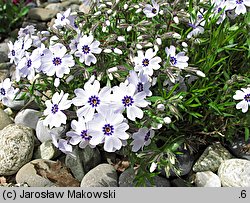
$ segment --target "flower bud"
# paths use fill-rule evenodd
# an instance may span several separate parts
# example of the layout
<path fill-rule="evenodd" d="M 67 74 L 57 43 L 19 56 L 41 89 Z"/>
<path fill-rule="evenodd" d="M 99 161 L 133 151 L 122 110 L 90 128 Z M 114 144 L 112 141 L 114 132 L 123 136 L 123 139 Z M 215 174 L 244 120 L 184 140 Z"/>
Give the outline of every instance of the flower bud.
<path fill-rule="evenodd" d="M 179 19 L 176 15 L 173 19 L 176 24 L 179 24 Z"/>
<path fill-rule="evenodd" d="M 163 118 L 164 123 L 169 124 L 172 122 L 170 117 L 167 117 Z"/>
<path fill-rule="evenodd" d="M 164 111 L 165 110 L 165 106 L 163 104 L 159 104 L 158 103 L 157 108 L 159 111 Z"/>
<path fill-rule="evenodd" d="M 125 41 L 125 37 L 123 36 L 118 36 L 117 40 L 120 42 L 124 42 Z"/>
<path fill-rule="evenodd" d="M 124 6 L 124 10 L 127 10 L 128 8 L 128 4 L 125 3 Z"/>
<path fill-rule="evenodd" d="M 206 76 L 202 71 L 198 70 L 197 72 L 196 70 L 196 74 L 201 77 L 206 77 Z"/>
<path fill-rule="evenodd" d="M 156 41 L 159 46 L 160 44 L 161 46 L 162 42 L 161 38 L 157 38 Z"/>
<path fill-rule="evenodd" d="M 112 50 L 110 49 L 104 49 L 103 52 L 106 53 L 112 53 Z"/>
<path fill-rule="evenodd" d="M 132 30 L 132 26 L 128 26 L 127 28 L 127 32 L 130 32 Z"/>
<path fill-rule="evenodd" d="M 122 51 L 120 49 L 116 48 L 115 47 L 114 52 L 120 55 L 122 54 Z"/>
<path fill-rule="evenodd" d="M 150 167 L 150 173 L 151 173 L 156 170 L 157 166 L 157 163 L 153 162 L 152 163 Z"/>
<path fill-rule="evenodd" d="M 136 44 L 136 48 L 138 49 L 142 49 L 143 48 L 140 44 Z"/>

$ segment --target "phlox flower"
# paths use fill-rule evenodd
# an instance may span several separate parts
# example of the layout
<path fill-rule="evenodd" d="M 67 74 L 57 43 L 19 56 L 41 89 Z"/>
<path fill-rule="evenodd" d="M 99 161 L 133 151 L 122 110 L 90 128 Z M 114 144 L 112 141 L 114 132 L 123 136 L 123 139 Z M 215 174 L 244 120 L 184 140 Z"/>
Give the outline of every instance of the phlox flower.
<path fill-rule="evenodd" d="M 75 62 L 72 55 L 70 54 L 66 54 L 67 50 L 65 46 L 59 43 L 49 47 L 49 49 L 47 49 L 43 50 L 42 62 L 41 69 L 46 75 L 51 76 L 55 75 L 59 78 L 61 78 L 65 75 L 63 74 L 69 74 L 70 70 L 70 67 L 73 67 L 75 64 Z"/>
<path fill-rule="evenodd" d="M 35 74 L 36 70 L 40 68 L 41 64 L 41 56 L 38 49 L 35 49 L 31 54 L 27 52 L 26 52 L 24 57 L 21 59 L 16 68 L 16 80 L 19 81 L 20 81 L 20 77 L 26 77 L 29 79 L 27 80 L 32 80 L 35 76 Z"/>
<path fill-rule="evenodd" d="M 70 145 L 68 140 L 62 139 L 60 138 L 59 140 L 57 137 L 54 133 L 50 133 L 52 140 L 52 142 L 56 148 L 57 148 L 64 153 L 67 154 L 71 155 L 73 157 L 77 157 L 72 153 L 72 149 L 73 151 L 72 145 Z"/>
<path fill-rule="evenodd" d="M 151 0 L 152 5 L 148 4 L 146 4 L 144 10 L 143 8 L 143 13 L 145 14 L 147 18 L 151 18 L 155 16 L 159 13 L 159 4 L 157 4 L 155 0 Z"/>
<path fill-rule="evenodd" d="M 226 10 L 230 10 L 235 9 L 235 13 L 238 15 L 243 14 L 245 14 L 247 11 L 246 5 L 248 7 L 250 7 L 250 0 L 229 0 L 227 1 Z"/>
<path fill-rule="evenodd" d="M 15 65 L 17 65 L 23 56 L 24 54 L 24 50 L 22 48 L 22 41 L 20 40 L 18 40 L 14 42 L 14 45 L 10 40 L 8 43 L 9 51 L 10 51 L 8 55 L 8 59 L 9 58 L 11 63 L 15 62 Z"/>
<path fill-rule="evenodd" d="M 136 85 L 136 92 L 134 93 L 145 92 L 147 97 L 152 95 L 152 93 L 149 88 L 151 87 L 151 82 L 150 84 L 149 79 L 147 75 L 143 74 L 143 71 L 139 72 L 139 74 L 138 75 L 135 71 L 131 70 L 129 73 L 128 82 L 134 85 L 135 87 Z"/>
<path fill-rule="evenodd" d="M 149 75 L 147 76 L 152 76 L 153 74 L 153 70 L 158 70 L 160 67 L 159 63 L 161 62 L 161 58 L 157 56 L 156 57 L 156 52 L 154 52 L 152 48 L 150 48 L 145 52 L 145 56 L 142 50 L 137 52 L 138 56 L 134 58 L 134 61 L 135 65 L 134 70 L 137 72 L 139 72 L 143 70 L 144 74 Z"/>
<path fill-rule="evenodd" d="M 79 117 L 83 116 L 84 117 L 86 121 L 90 121 L 92 119 L 95 112 L 96 111 L 100 113 L 103 109 L 107 108 L 107 107 L 110 102 L 110 95 L 111 91 L 109 87 L 105 87 L 101 89 L 100 88 L 100 84 L 98 80 L 96 80 L 92 83 L 88 81 L 84 86 L 84 89 L 78 88 L 73 92 L 77 95 L 76 96 L 72 101 L 75 106 L 82 106 L 76 111 L 77 113 L 78 118 Z"/>
<path fill-rule="evenodd" d="M 189 21 L 188 25 L 193 28 L 192 31 L 189 32 L 187 36 L 188 39 L 193 37 L 197 37 L 199 34 L 203 34 L 204 32 L 204 28 L 203 28 L 205 24 L 205 19 L 203 17 L 203 11 L 201 8 L 201 11 L 198 11 L 196 19 L 191 18 L 190 23 Z"/>
<path fill-rule="evenodd" d="M 45 126 L 49 126 L 50 128 L 55 127 L 60 127 L 62 123 L 63 124 L 67 124 L 66 123 L 67 118 L 63 111 L 69 108 L 70 108 L 72 101 L 67 99 L 69 95 L 67 92 L 65 95 L 63 91 L 61 91 L 60 95 L 57 91 L 52 97 L 52 100 L 49 100 L 45 101 L 45 104 L 47 108 L 44 110 L 44 114 L 46 117 L 43 122 L 43 123 Z"/>
<path fill-rule="evenodd" d="M 245 113 L 248 111 L 248 107 L 250 104 L 250 88 L 241 88 L 241 90 L 237 90 L 235 95 L 232 97 L 236 100 L 243 100 L 241 101 L 236 105 L 236 109 L 242 109 L 242 112 Z"/>
<path fill-rule="evenodd" d="M 79 42 L 77 46 L 77 51 L 75 52 L 75 56 L 78 57 L 79 57 L 79 61 L 82 63 L 85 63 L 85 65 L 90 66 L 91 63 L 96 64 L 97 60 L 93 53 L 98 54 L 100 54 L 102 50 L 103 49 L 99 48 L 100 42 L 96 40 L 93 39 L 95 38 L 91 35 L 87 36 L 88 35 L 85 35 L 79 39 Z"/>
<path fill-rule="evenodd" d="M 187 62 L 189 59 L 189 57 L 185 56 L 185 52 L 178 52 L 180 53 L 176 54 L 176 48 L 172 45 L 171 44 L 170 48 L 165 47 L 165 51 L 167 55 L 170 59 L 170 65 L 173 66 L 178 67 L 180 69 L 185 69 L 183 68 L 188 67 L 188 63 Z"/>
<path fill-rule="evenodd" d="M 140 120 L 143 116 L 143 111 L 138 107 L 144 107 L 148 106 L 149 103 L 145 100 L 146 94 L 144 91 L 136 93 L 137 89 L 135 85 L 131 84 L 120 83 L 120 85 L 118 86 L 113 87 L 112 104 L 111 106 L 115 109 L 116 112 L 123 112 L 126 108 L 127 118 L 133 121 L 135 121 L 136 118 L 140 118 Z"/>
<path fill-rule="evenodd" d="M 226 1 L 224 0 L 213 0 L 214 5 L 213 12 L 214 10 L 214 15 L 216 15 L 220 13 L 220 15 L 218 21 L 215 23 L 220 24 L 226 17 L 226 11 L 225 13 Z"/>
<path fill-rule="evenodd" d="M 104 150 L 108 152 L 113 152 L 122 148 L 123 142 L 129 138 L 129 135 L 125 131 L 129 129 L 129 125 L 124 121 L 124 119 L 123 115 L 119 113 L 114 113 L 113 109 L 107 108 L 106 109 L 106 110 L 99 113 L 95 114 L 93 119 L 89 123 L 89 128 L 93 130 L 93 135 L 89 143 L 93 145 L 97 145 L 103 143 L 104 143 Z"/>
<path fill-rule="evenodd" d="M 24 28 L 20 28 L 19 33 L 18 31 L 18 36 L 19 38 L 23 38 L 27 36 L 27 35 L 31 37 L 34 33 L 35 34 L 36 29 L 35 28 L 33 25 L 29 25 Z"/>
<path fill-rule="evenodd" d="M 3 82 L 0 83 L 0 100 L 5 106 L 9 106 L 10 102 L 14 99 L 16 95 L 19 90 L 14 88 L 12 85 L 12 81 L 11 83 L 10 78 L 6 78 Z"/>
<path fill-rule="evenodd" d="M 132 135 L 133 141 L 131 143 L 132 147 L 132 151 L 135 152 L 136 152 L 140 149 L 143 149 L 144 146 L 148 146 L 151 142 L 151 140 L 154 136 L 155 132 L 151 129 L 146 128 L 148 127 L 142 127 L 144 128 L 140 128 L 138 132 L 137 132 Z"/>
<path fill-rule="evenodd" d="M 67 132 L 66 135 L 66 136 L 70 138 L 69 143 L 76 146 L 78 143 L 80 148 L 84 148 L 87 146 L 91 146 L 89 147 L 93 148 L 96 146 L 90 144 L 90 140 L 92 139 L 93 135 L 93 130 L 90 129 L 88 123 L 82 117 L 78 117 L 78 121 L 74 120 L 71 122 L 71 126 L 72 130 Z"/>
<path fill-rule="evenodd" d="M 70 8 L 66 10 L 63 14 L 59 13 L 58 12 L 54 23 L 53 28 L 58 29 L 70 24 L 70 20 L 68 19 L 71 13 L 71 9 Z"/>

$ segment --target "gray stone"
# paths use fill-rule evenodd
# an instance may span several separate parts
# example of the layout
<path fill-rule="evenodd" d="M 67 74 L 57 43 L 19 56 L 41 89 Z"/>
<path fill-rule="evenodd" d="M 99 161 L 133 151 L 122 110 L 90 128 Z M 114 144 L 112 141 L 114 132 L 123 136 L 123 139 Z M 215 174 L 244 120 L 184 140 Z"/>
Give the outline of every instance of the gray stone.
<path fill-rule="evenodd" d="M 65 163 L 67 167 L 71 169 L 71 171 L 76 179 L 80 181 L 81 181 L 84 175 L 93 168 L 97 166 L 101 161 L 101 156 L 99 150 L 96 148 L 93 149 L 87 146 L 86 148 L 82 149 L 77 146 L 75 146 L 73 150 L 73 152 L 76 156 L 75 158 L 70 155 L 66 155 Z"/>
<path fill-rule="evenodd" d="M 126 170 L 119 176 L 119 187 L 132 187 L 136 186 L 136 182 L 134 182 L 135 177 L 135 173 L 134 169 L 130 168 Z M 170 187 L 170 183 L 168 179 L 158 176 L 154 176 L 152 180 L 154 182 L 150 183 L 147 179 L 145 187 Z"/>
<path fill-rule="evenodd" d="M 10 108 L 14 110 L 18 110 L 22 109 L 25 105 L 25 101 L 23 100 L 10 100 L 8 106 Z"/>
<path fill-rule="evenodd" d="M 11 175 L 15 173 L 25 164 L 31 160 L 33 154 L 34 142 L 34 136 L 33 131 L 31 128 L 19 125 L 11 124 L 10 124 L 0 131 L 0 175 Z"/>
<path fill-rule="evenodd" d="M 57 149 L 54 145 L 51 140 L 48 140 L 44 142 L 35 150 L 33 158 L 36 159 L 49 159 L 47 160 L 53 159 L 57 157 L 61 154 L 60 150 Z"/>
<path fill-rule="evenodd" d="M 193 187 L 193 185 L 189 182 L 180 178 L 176 178 L 174 179 L 173 179 L 170 181 L 171 185 L 171 187 Z"/>
<path fill-rule="evenodd" d="M 9 60 L 8 56 L 9 50 L 8 46 L 6 42 L 2 42 L 4 43 L 0 43 L 0 63 L 6 62 L 10 61 Z"/>
<path fill-rule="evenodd" d="M 59 0 L 47 0 L 47 2 L 52 3 L 57 3 L 61 1 Z"/>
<path fill-rule="evenodd" d="M 79 8 L 79 11 L 85 13 L 83 14 L 88 14 L 90 10 L 90 6 L 89 5 L 81 4 Z"/>
<path fill-rule="evenodd" d="M 8 125 L 13 123 L 13 122 L 9 117 L 7 113 L 5 113 L 1 108 L 0 111 L 0 130 L 1 130 L 7 126 Z"/>
<path fill-rule="evenodd" d="M 58 12 L 63 11 L 64 7 L 60 4 L 62 3 L 50 3 L 52 4 L 48 4 L 45 8 L 45 9 L 54 10 Z"/>
<path fill-rule="evenodd" d="M 0 81 L 2 81 L 6 79 L 9 75 L 9 70 L 1 70 L 0 68 Z"/>
<path fill-rule="evenodd" d="M 10 69 L 10 68 L 12 65 L 12 63 L 8 62 L 4 63 L 0 63 L 0 70 L 5 70 Z"/>
<path fill-rule="evenodd" d="M 51 138 L 51 134 L 49 133 L 52 133 L 58 138 L 64 135 L 68 129 L 68 125 L 63 125 L 60 127 L 55 128 L 51 129 L 50 129 L 46 126 L 43 125 L 43 120 L 41 119 L 39 119 L 36 126 L 36 135 L 38 139 L 42 142 L 44 142 L 48 140 L 49 140 L 53 139 Z"/>
<path fill-rule="evenodd" d="M 34 8 L 30 9 L 30 10 L 28 14 L 28 18 L 35 20 L 44 21 L 48 21 L 52 19 L 54 17 L 55 17 L 58 12 L 56 9 L 56 11 L 48 9 L 40 8 Z"/>
<path fill-rule="evenodd" d="M 195 183 L 197 187 L 221 187 L 221 182 L 219 177 L 211 171 L 205 171 L 203 172 L 197 172 L 195 178 Z"/>
<path fill-rule="evenodd" d="M 233 157 L 228 150 L 223 147 L 219 142 L 217 142 L 207 147 L 201 156 L 198 160 L 194 165 L 193 167 L 193 171 L 197 172 L 208 171 L 216 172 L 223 161 L 229 159 Z"/>
<path fill-rule="evenodd" d="M 75 4 L 71 4 L 73 5 L 70 5 L 71 11 L 74 12 L 79 11 L 79 5 Z"/>
<path fill-rule="evenodd" d="M 81 187 L 117 187 L 118 184 L 117 179 L 117 173 L 113 166 L 112 166 L 108 164 L 100 164 L 88 172 L 83 178 L 81 182 Z"/>
<path fill-rule="evenodd" d="M 221 164 L 218 170 L 218 176 L 219 176 L 223 187 L 250 187 L 250 161 L 241 159 L 231 159 L 223 162 Z"/>
<path fill-rule="evenodd" d="M 35 159 L 37 160 L 33 160 L 25 165 L 17 172 L 16 177 L 16 182 L 19 183 L 27 183 L 29 186 L 34 187 L 53 187 L 57 186 L 64 187 L 68 186 L 79 187 L 79 181 L 76 181 L 68 171 L 68 169 L 63 166 L 59 161 L 55 162 L 55 161 L 40 159 Z"/>
<path fill-rule="evenodd" d="M 41 116 L 41 112 L 37 111 L 38 110 L 29 109 L 25 109 L 19 112 L 18 113 L 15 118 L 15 124 L 18 124 L 26 126 L 31 128 L 35 130 L 36 128 L 36 126 L 40 116 Z"/>

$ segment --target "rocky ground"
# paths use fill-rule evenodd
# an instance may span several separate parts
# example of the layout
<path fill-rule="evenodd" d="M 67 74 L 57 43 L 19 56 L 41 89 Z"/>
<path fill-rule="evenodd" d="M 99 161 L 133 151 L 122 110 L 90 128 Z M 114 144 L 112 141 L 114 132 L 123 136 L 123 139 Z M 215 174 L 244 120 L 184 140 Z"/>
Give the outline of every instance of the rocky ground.
<path fill-rule="evenodd" d="M 116 153 L 107 153 L 98 149 L 84 148 L 86 149 L 75 148 L 76 159 L 64 154 L 57 150 L 52 143 L 49 133 L 49 129 L 43 126 L 40 118 L 41 114 L 37 109 L 35 104 L 24 105 L 24 102 L 13 102 L 12 108 L 5 108 L 0 103 L 0 186 L 5 186 L 9 187 L 13 186 L 48 187 L 54 186 L 61 187 L 98 187 L 102 186 L 119 187 L 130 187 L 134 186 L 133 181 L 135 174 L 135 170 L 129 167 L 129 160 L 122 156 L 122 152 Z M 164 171 L 153 179 L 157 187 L 187 187 L 191 186 L 206 187 L 250 187 L 250 139 L 246 143 L 243 138 L 235 138 L 234 142 L 230 143 L 223 143 L 216 142 L 211 145 L 203 147 L 198 153 L 194 154 L 187 150 L 183 150 L 183 154 L 177 156 L 179 162 L 179 166 L 182 171 L 180 178 L 173 173 L 167 178 Z M 37 0 L 36 3 L 31 2 L 32 7 L 22 26 L 31 25 L 35 25 L 38 30 L 46 30 L 47 26 L 51 26 L 57 13 L 65 10 L 70 7 L 74 11 L 88 12 L 88 8 L 78 0 Z M 8 61 L 8 48 L 7 43 L 9 39 L 4 39 L 0 44 L 0 81 L 12 75 L 14 68 Z M 64 126 L 62 127 L 53 129 L 54 133 L 58 136 L 64 135 L 70 126 Z M 148 181 L 147 186 L 153 186 Z"/>

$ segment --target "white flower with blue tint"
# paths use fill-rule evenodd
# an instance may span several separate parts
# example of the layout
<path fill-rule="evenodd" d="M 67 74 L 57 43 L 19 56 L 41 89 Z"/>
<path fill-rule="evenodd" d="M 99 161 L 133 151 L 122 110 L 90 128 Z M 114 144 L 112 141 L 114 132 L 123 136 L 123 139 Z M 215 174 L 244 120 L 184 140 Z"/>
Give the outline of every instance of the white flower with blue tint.
<path fill-rule="evenodd" d="M 135 71 L 131 70 L 129 73 L 128 82 L 134 85 L 135 87 L 136 85 L 136 93 L 141 92 L 145 92 L 147 97 L 152 95 L 152 93 L 149 88 L 151 87 L 151 82 L 150 84 L 149 79 L 147 75 L 143 74 L 143 71 L 139 72 L 139 74 L 138 75 Z"/>
<path fill-rule="evenodd" d="M 28 36 L 27 35 L 31 37 L 34 33 L 35 34 L 36 29 L 35 28 L 33 25 L 29 25 L 24 28 L 20 28 L 19 32 L 18 33 L 18 37 L 21 38 Z"/>
<path fill-rule="evenodd" d="M 157 56 L 156 57 L 156 52 L 154 52 L 152 48 L 150 48 L 145 52 L 145 56 L 143 51 L 138 51 L 138 56 L 134 58 L 134 61 L 135 65 L 134 70 L 137 72 L 139 72 L 143 70 L 143 73 L 147 75 L 152 76 L 153 74 L 153 70 L 158 70 L 160 67 L 159 63 L 161 62 L 161 58 Z"/>
<path fill-rule="evenodd" d="M 152 5 L 148 4 L 146 4 L 144 10 L 143 8 L 143 13 L 147 16 L 145 17 L 151 18 L 157 15 L 158 15 L 159 11 L 159 4 L 158 4 L 153 0 L 151 1 Z"/>
<path fill-rule="evenodd" d="M 204 28 L 203 28 L 205 24 L 204 13 L 203 14 L 203 9 L 200 10 L 202 11 L 198 11 L 198 12 L 195 19 L 193 18 L 191 18 L 189 23 L 188 24 L 192 29 L 193 30 L 189 32 L 187 36 L 188 39 L 193 37 L 197 37 L 199 34 L 203 34 L 204 32 Z"/>
<path fill-rule="evenodd" d="M 95 38 L 91 35 L 87 36 L 88 35 L 85 35 L 79 39 L 79 42 L 77 46 L 77 51 L 75 52 L 75 56 L 78 57 L 79 57 L 79 61 L 82 63 L 85 63 L 85 65 L 89 66 L 92 64 L 90 63 L 96 64 L 97 60 L 94 54 L 100 54 L 102 50 L 103 49 L 99 48 L 100 42 L 96 40 L 93 39 Z"/>
<path fill-rule="evenodd" d="M 43 52 L 41 69 L 46 75 L 51 76 L 55 75 L 59 78 L 61 78 L 65 75 L 63 74 L 69 74 L 70 72 L 70 67 L 73 67 L 75 64 L 75 62 L 72 55 L 71 54 L 67 54 L 67 50 L 65 46 L 59 43 L 49 47 L 49 49 L 45 49 Z"/>
<path fill-rule="evenodd" d="M 23 56 L 24 54 L 24 49 L 23 51 L 22 46 L 23 42 L 20 40 L 18 40 L 14 42 L 14 45 L 10 40 L 8 43 L 8 47 L 10 52 L 8 54 L 8 58 L 10 59 L 10 63 L 15 63 L 15 65 L 17 65 Z"/>
<path fill-rule="evenodd" d="M 16 81 L 20 81 L 20 77 L 27 77 L 29 81 L 30 80 L 34 80 L 32 79 L 36 76 L 35 75 L 36 70 L 40 68 L 41 64 L 41 56 L 38 49 L 35 49 L 31 54 L 27 52 L 26 51 L 25 55 L 18 64 L 16 68 Z"/>
<path fill-rule="evenodd" d="M 125 83 L 120 83 L 120 85 L 118 86 L 113 87 L 113 91 L 112 100 L 113 100 L 112 105 L 111 105 L 116 112 L 121 112 L 121 113 L 125 110 L 126 110 L 127 118 L 133 121 L 137 118 L 141 119 L 143 116 L 143 111 L 139 108 L 148 106 L 149 103 L 145 100 L 146 96 L 146 94 L 144 91 L 136 93 L 137 89 L 135 85 L 131 84 L 126 85 Z"/>
<path fill-rule="evenodd" d="M 90 129 L 88 123 L 82 117 L 78 117 L 78 121 L 74 120 L 71 123 L 71 125 L 72 131 L 67 132 L 66 135 L 66 136 L 70 138 L 69 143 L 73 145 L 79 145 L 80 148 L 84 148 L 87 146 L 91 146 L 89 147 L 93 148 L 96 146 L 89 143 L 93 136 L 93 130 Z"/>
<path fill-rule="evenodd" d="M 71 13 L 71 9 L 70 8 L 66 10 L 63 14 L 59 13 L 58 12 L 54 23 L 53 28 L 58 29 L 70 24 L 70 20 L 68 19 Z"/>
<path fill-rule="evenodd" d="M 137 132 L 132 135 L 133 141 L 131 143 L 132 147 L 132 151 L 135 152 L 136 152 L 140 149 L 144 150 L 143 149 L 144 146 L 148 146 L 151 142 L 151 140 L 154 136 L 155 132 L 151 129 L 146 128 L 148 127 L 142 127 L 144 128 L 140 128 L 138 132 Z"/>
<path fill-rule="evenodd" d="M 1 84 L 0 82 L 0 100 L 5 106 L 9 106 L 9 105 L 13 100 L 16 96 L 16 95 L 19 90 L 14 88 L 12 85 L 12 81 L 11 83 L 10 78 L 6 78 Z"/>
<path fill-rule="evenodd" d="M 237 90 L 235 95 L 232 97 L 236 100 L 243 100 L 241 101 L 236 105 L 236 109 L 242 109 L 242 112 L 245 113 L 247 112 L 249 107 L 248 107 L 250 104 L 250 88 L 241 88 L 241 90 Z"/>
<path fill-rule="evenodd" d="M 100 113 L 103 109 L 106 109 L 110 102 L 110 95 L 111 91 L 109 87 L 105 87 L 101 89 L 100 90 L 100 85 L 99 81 L 95 80 L 93 84 L 89 82 L 85 83 L 84 88 L 85 89 L 78 88 L 73 92 L 77 95 L 76 96 L 72 101 L 75 106 L 77 106 L 81 107 L 76 111 L 78 117 L 84 117 L 86 121 L 90 121 L 93 117 L 93 116 L 96 111 Z"/>
<path fill-rule="evenodd" d="M 67 124 L 66 123 L 67 118 L 63 110 L 70 108 L 72 101 L 67 99 L 69 95 L 68 93 L 64 94 L 64 93 L 62 90 L 60 94 L 57 92 L 53 95 L 52 100 L 47 100 L 45 103 L 46 107 L 48 107 L 44 110 L 44 114 L 46 117 L 43 122 L 43 123 L 45 126 L 49 126 L 50 128 L 55 127 L 60 127 L 62 123 L 63 124 Z"/>
<path fill-rule="evenodd" d="M 57 148 L 64 153 L 67 154 L 71 155 L 72 157 L 76 157 L 72 152 L 73 148 L 72 147 L 69 143 L 68 140 L 62 139 L 58 139 L 56 135 L 54 133 L 50 132 L 51 138 L 52 138 L 52 142 L 56 148 Z"/>
<path fill-rule="evenodd" d="M 129 134 L 125 133 L 127 132 L 125 131 L 129 129 L 129 125 L 124 121 L 124 118 L 122 114 L 118 113 L 114 113 L 112 109 L 106 107 L 106 111 L 103 111 L 100 113 L 95 114 L 93 119 L 89 123 L 89 128 L 93 130 L 93 135 L 90 141 L 88 142 L 92 145 L 97 145 L 103 143 L 104 143 L 104 150 L 108 152 L 113 152 L 120 149 L 123 145 L 123 141 L 127 140 L 129 138 Z"/>
<path fill-rule="evenodd" d="M 214 10 L 214 15 L 218 15 L 219 13 L 219 18 L 217 22 L 215 23 L 220 24 L 226 17 L 226 11 L 225 13 L 226 1 L 224 0 L 213 0 L 213 2 L 212 2 L 214 5 L 213 12 Z"/>
<path fill-rule="evenodd" d="M 237 15 L 244 14 L 248 11 L 247 10 L 246 6 L 249 7 L 250 7 L 250 0 L 228 0 L 227 3 L 226 10 L 230 10 L 235 9 L 235 12 Z"/>
<path fill-rule="evenodd" d="M 180 53 L 176 54 L 176 49 L 172 44 L 168 49 L 166 46 L 165 51 L 170 60 L 170 65 L 176 67 L 178 67 L 180 69 L 185 69 L 183 68 L 188 67 L 188 63 L 187 62 L 189 59 L 189 57 L 185 56 L 185 52 L 178 52 Z"/>

